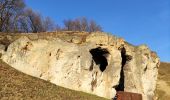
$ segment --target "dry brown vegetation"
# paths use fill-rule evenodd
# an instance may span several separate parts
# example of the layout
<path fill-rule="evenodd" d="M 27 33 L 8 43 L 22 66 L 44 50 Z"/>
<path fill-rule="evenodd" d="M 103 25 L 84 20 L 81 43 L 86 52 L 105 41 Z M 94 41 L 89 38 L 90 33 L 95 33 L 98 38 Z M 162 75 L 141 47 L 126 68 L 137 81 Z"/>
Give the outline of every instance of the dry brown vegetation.
<path fill-rule="evenodd" d="M 160 65 L 159 69 L 158 78 L 156 91 L 156 95 L 158 98 L 158 100 L 170 100 L 170 63 L 166 63 L 162 62 Z"/>
<path fill-rule="evenodd" d="M 104 98 L 98 97 L 94 95 L 87 94 L 87 93 L 70 90 L 62 87 L 57 86 L 46 81 L 30 76 L 20 72 L 7 65 L 7 64 L 1 61 L 0 62 L 0 100 L 105 100 Z"/>

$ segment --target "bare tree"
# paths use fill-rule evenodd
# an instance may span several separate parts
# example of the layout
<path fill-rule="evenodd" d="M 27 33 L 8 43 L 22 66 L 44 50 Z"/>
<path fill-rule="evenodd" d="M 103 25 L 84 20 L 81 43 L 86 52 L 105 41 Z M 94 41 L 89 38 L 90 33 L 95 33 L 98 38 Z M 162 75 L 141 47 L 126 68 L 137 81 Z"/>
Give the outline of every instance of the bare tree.
<path fill-rule="evenodd" d="M 25 12 L 25 16 L 26 16 L 28 21 L 27 22 L 29 25 L 31 29 L 31 32 L 35 33 L 40 32 L 44 32 L 45 30 L 43 26 L 43 20 L 40 14 L 35 12 L 31 9 L 27 9 Z"/>
<path fill-rule="evenodd" d="M 73 31 L 72 30 L 73 21 L 70 19 L 66 20 L 63 21 L 63 22 L 65 26 L 65 28 L 64 29 L 69 31 Z"/>
<path fill-rule="evenodd" d="M 33 11 L 32 9 L 27 9 L 24 11 L 25 15 L 24 13 L 24 18 L 21 22 L 24 27 L 21 29 L 25 29 L 26 32 L 31 32 L 35 33 L 40 32 L 52 31 L 55 30 L 55 25 L 50 17 L 43 18 L 41 15 L 41 14 L 38 13 Z"/>
<path fill-rule="evenodd" d="M 86 18 L 84 17 L 82 18 L 81 19 L 81 31 L 88 31 L 88 22 Z"/>
<path fill-rule="evenodd" d="M 88 21 L 87 18 L 83 17 L 81 18 L 77 18 L 73 20 L 69 19 L 70 20 L 65 20 L 63 21 L 65 26 L 64 29 L 70 31 L 84 31 L 89 32 L 102 31 L 102 30 L 101 26 L 97 24 L 94 20 Z"/>
<path fill-rule="evenodd" d="M 72 25 L 73 31 L 81 31 L 81 24 L 79 19 L 74 19 L 76 20 L 72 21 Z"/>
<path fill-rule="evenodd" d="M 62 31 L 65 30 L 61 28 L 63 27 L 59 26 L 61 25 L 55 24 L 54 29 L 54 31 Z"/>
<path fill-rule="evenodd" d="M 44 20 L 40 13 L 35 12 L 31 9 L 26 9 L 25 11 L 25 5 L 24 0 L 0 0 L 0 32 L 32 32 L 36 33 L 37 32 L 52 31 L 54 28 L 54 24 L 52 20 L 48 17 L 47 16 Z"/>
<path fill-rule="evenodd" d="M 26 9 L 25 5 L 24 0 L 0 0 L 0 32 L 27 32 L 25 33 L 31 32 L 35 33 L 40 32 L 51 31 L 55 30 L 59 31 L 63 30 L 74 31 L 82 31 L 91 32 L 98 31 L 102 31 L 102 30 L 101 26 L 96 23 L 96 22 L 92 20 L 92 21 L 87 20 L 87 18 L 83 17 L 78 18 L 71 20 L 72 19 L 65 20 L 63 21 L 64 25 L 64 28 L 62 28 L 58 25 L 56 25 L 55 26 L 54 21 L 52 21 L 50 17 L 45 17 L 47 18 L 42 17 L 41 14 L 36 12 L 31 9 Z"/>
<path fill-rule="evenodd" d="M 16 22 L 18 15 L 24 10 L 22 9 L 26 6 L 25 5 L 23 0 L 0 0 L 0 32 L 9 32 L 17 29 L 13 29 L 17 27 L 15 26 L 17 21 Z"/>
<path fill-rule="evenodd" d="M 44 31 L 52 31 L 56 29 L 54 28 L 58 26 L 55 26 L 54 21 L 51 21 L 53 20 L 49 17 L 46 17 L 43 22 L 43 25 Z"/>
<path fill-rule="evenodd" d="M 89 24 L 89 32 L 91 32 L 102 31 L 102 29 L 100 25 L 97 25 L 95 21 L 91 20 Z"/>
<path fill-rule="evenodd" d="M 31 26 L 29 20 L 27 16 L 23 15 L 21 15 L 18 20 L 18 29 L 19 31 L 17 32 L 24 32 L 25 33 L 32 32 Z"/>

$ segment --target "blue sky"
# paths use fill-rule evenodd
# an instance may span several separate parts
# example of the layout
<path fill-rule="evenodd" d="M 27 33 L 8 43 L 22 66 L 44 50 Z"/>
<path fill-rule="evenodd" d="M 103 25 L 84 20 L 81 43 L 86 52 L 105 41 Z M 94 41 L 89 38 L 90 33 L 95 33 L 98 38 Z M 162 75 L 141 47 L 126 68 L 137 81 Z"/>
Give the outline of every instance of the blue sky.
<path fill-rule="evenodd" d="M 55 22 L 61 25 L 64 19 L 74 18 L 79 17 L 85 16 L 89 19 L 93 19 L 99 24 L 102 26 L 104 31 L 108 32 L 123 38 L 130 43 L 135 45 L 146 44 L 154 51 L 156 51 L 161 59 L 161 61 L 170 62 L 170 0 L 25 0 L 28 7 L 32 8 L 36 11 L 41 13 L 44 16 L 48 16 L 52 18 Z"/>

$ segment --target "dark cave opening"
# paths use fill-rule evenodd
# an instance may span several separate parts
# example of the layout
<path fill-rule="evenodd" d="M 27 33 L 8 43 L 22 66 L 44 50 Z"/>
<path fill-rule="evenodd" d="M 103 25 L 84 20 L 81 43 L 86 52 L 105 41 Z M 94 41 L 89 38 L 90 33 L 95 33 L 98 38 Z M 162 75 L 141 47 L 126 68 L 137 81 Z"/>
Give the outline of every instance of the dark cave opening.
<path fill-rule="evenodd" d="M 108 64 L 107 57 L 109 53 L 106 49 L 102 49 L 101 47 L 97 47 L 99 48 L 91 49 L 90 52 L 91 54 L 95 63 L 97 64 L 95 65 L 99 65 L 100 70 L 103 72 L 106 68 Z"/>
<path fill-rule="evenodd" d="M 127 59 L 126 53 L 126 49 L 123 47 L 121 50 L 121 55 L 122 59 L 121 68 L 120 77 L 119 84 L 116 88 L 116 91 L 124 91 L 124 74 L 123 67 L 125 66 Z"/>

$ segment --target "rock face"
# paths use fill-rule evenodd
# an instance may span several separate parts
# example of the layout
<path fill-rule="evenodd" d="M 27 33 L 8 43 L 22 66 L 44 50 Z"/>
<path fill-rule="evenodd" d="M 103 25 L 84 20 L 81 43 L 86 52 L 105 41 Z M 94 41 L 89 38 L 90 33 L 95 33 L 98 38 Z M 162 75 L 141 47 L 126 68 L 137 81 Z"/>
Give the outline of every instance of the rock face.
<path fill-rule="evenodd" d="M 117 91 L 124 91 L 138 93 L 142 94 L 144 100 L 150 100 L 154 97 L 154 93 L 156 85 L 157 75 L 159 63 L 159 59 L 154 52 L 150 51 L 148 47 L 144 45 L 138 46 L 133 46 L 127 43 L 122 39 L 114 36 L 103 33 L 96 32 L 89 35 L 82 35 L 79 33 L 73 33 L 69 35 L 67 33 L 59 34 L 53 36 L 49 36 L 45 38 L 41 38 L 31 39 L 29 35 L 22 36 L 18 39 L 17 39 L 8 46 L 7 50 L 0 50 L 2 54 L 1 59 L 13 67 L 25 73 L 48 81 L 60 86 L 75 90 L 82 91 L 104 97 L 109 98 L 109 99 L 114 97 Z M 4 48 L 3 46 L 0 47 Z M 34 35 L 31 36 L 34 37 Z"/>

